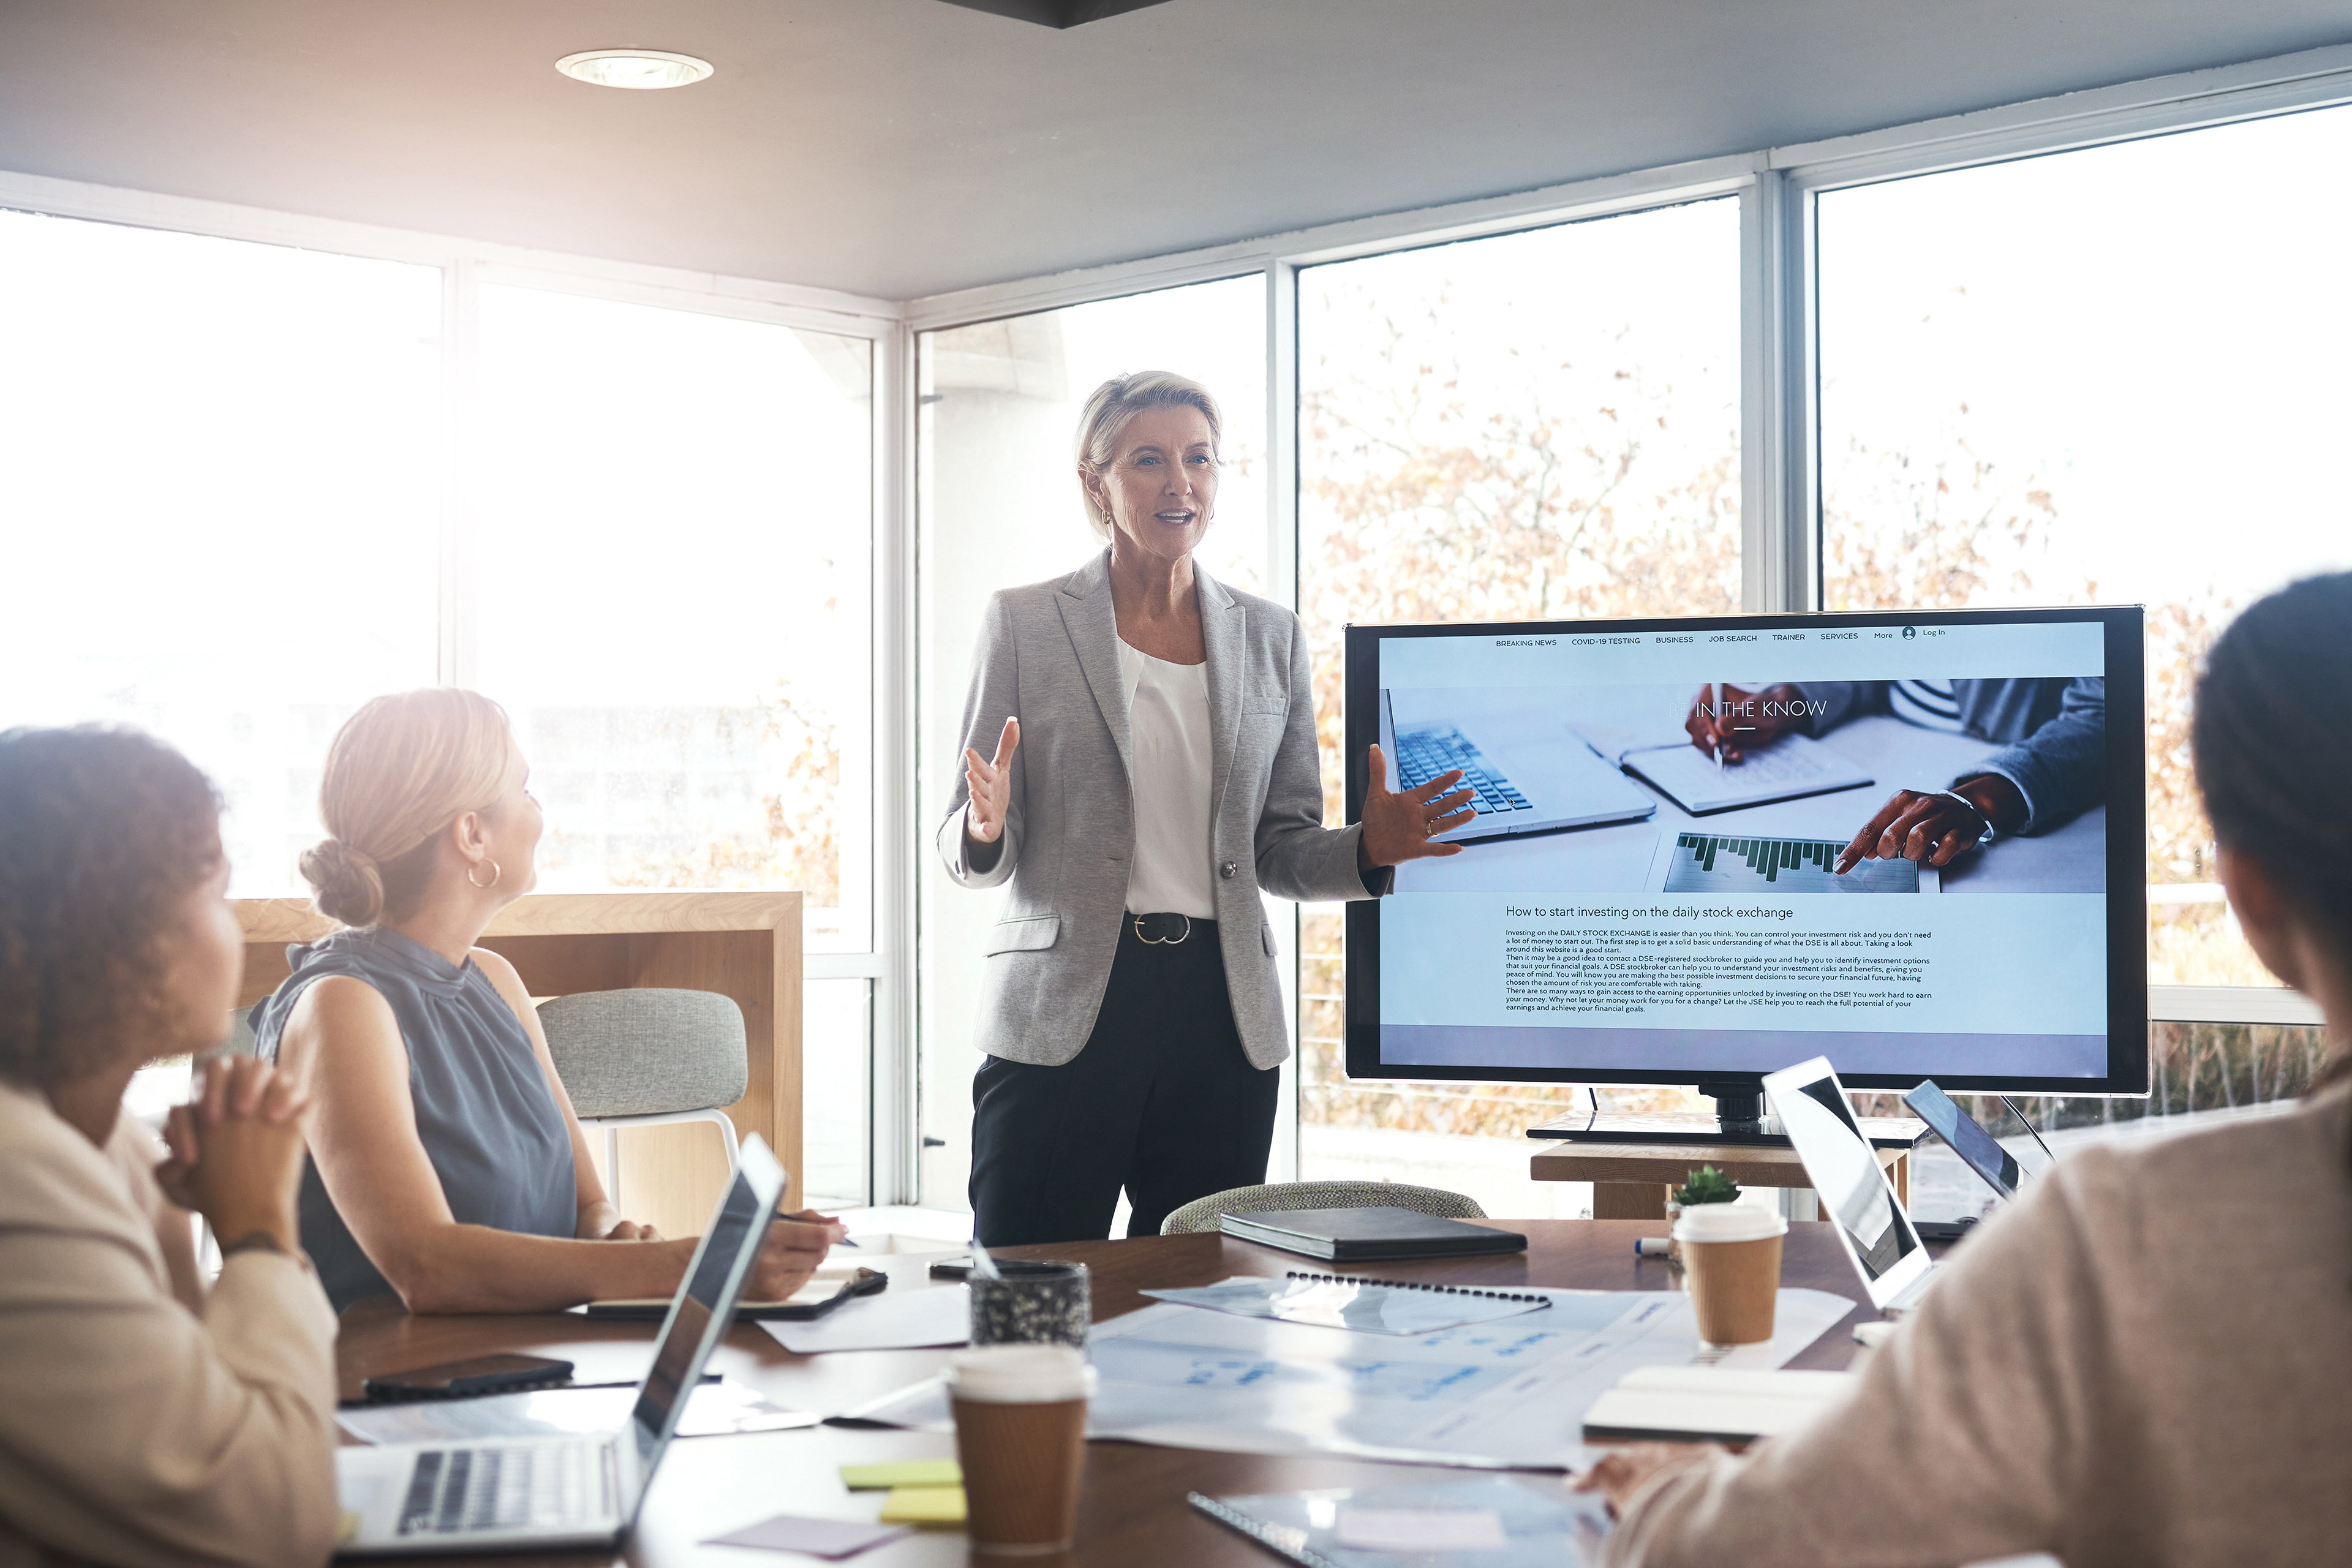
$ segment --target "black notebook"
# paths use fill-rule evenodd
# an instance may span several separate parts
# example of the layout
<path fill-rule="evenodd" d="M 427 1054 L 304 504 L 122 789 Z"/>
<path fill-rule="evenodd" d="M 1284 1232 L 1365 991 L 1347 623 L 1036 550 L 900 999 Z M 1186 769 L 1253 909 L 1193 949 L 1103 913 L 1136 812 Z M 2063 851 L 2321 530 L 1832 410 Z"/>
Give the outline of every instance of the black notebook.
<path fill-rule="evenodd" d="M 1354 1262 L 1480 1255 L 1525 1251 L 1526 1236 L 1391 1206 L 1293 1210 L 1219 1216 L 1224 1235 L 1334 1262 Z"/>

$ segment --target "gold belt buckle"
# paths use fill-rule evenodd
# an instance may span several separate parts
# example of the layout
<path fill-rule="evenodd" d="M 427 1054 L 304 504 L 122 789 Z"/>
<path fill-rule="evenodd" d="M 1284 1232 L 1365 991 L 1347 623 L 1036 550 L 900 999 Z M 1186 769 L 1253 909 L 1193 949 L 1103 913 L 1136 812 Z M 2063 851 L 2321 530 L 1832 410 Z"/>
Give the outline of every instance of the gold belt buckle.
<path fill-rule="evenodd" d="M 1189 916 L 1179 913 L 1175 917 L 1184 921 L 1183 929 L 1178 936 L 1171 938 L 1154 938 L 1145 934 L 1144 922 L 1148 916 L 1139 915 L 1133 917 L 1133 923 L 1139 941 L 1148 945 L 1178 945 L 1188 939 L 1191 928 L 1191 920 Z"/>

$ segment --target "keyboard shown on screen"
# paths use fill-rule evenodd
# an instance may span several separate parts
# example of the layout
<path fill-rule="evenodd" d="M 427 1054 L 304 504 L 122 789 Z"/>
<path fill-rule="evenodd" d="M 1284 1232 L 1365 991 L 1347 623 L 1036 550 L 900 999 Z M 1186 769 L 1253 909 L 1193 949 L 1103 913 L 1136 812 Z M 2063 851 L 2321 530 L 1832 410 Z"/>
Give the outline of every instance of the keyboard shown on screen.
<path fill-rule="evenodd" d="M 1704 896 L 1748 896 L 1768 889 L 1780 893 L 1913 893 L 1939 891 L 1939 874 L 1907 859 L 1864 859 L 1841 877 L 1833 868 L 1846 844 L 1839 840 L 1728 835 L 1685 831 L 1662 837 L 1654 891 Z"/>
<path fill-rule="evenodd" d="M 1458 767 L 1465 774 L 1461 786 L 1475 792 L 1472 808 L 1480 816 L 1503 816 L 1534 810 L 1528 799 L 1456 729 L 1410 731 L 1397 736 L 1397 770 L 1402 788 L 1409 791 Z"/>

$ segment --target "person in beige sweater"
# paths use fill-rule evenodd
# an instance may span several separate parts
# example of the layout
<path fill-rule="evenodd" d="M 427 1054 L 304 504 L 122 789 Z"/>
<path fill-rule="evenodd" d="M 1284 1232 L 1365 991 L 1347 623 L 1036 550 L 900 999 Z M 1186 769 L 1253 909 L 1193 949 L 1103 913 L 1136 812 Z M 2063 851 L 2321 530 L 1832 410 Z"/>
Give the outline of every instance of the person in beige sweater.
<path fill-rule="evenodd" d="M 2136 1148 L 2098 1147 L 2066 1159 L 1957 1250 L 1934 1289 L 1867 1367 L 1853 1395 L 1802 1429 L 1734 1458 L 1710 1449 L 1649 1444 L 1611 1455 L 1583 1482 L 1606 1493 L 1620 1520 L 1604 1561 L 1626 1568 L 1738 1563 L 1742 1568 L 1933 1568 L 2042 1552 L 2074 1568 L 2341 1563 L 2352 1558 L 2352 826 L 2343 781 L 2352 777 L 2352 730 L 2313 705 L 2352 688 L 2352 574 L 2303 582 L 2251 607 L 2216 644 L 2199 689 L 2193 746 L 2231 909 L 2256 953 L 2284 982 L 2321 1004 L 2332 1047 L 2328 1081 L 2298 1109 Z"/>
<path fill-rule="evenodd" d="M 217 1043 L 238 990 L 243 938 L 225 899 L 227 874 L 211 784 L 177 752 L 131 731 L 15 730 L 0 735 L 0 1568 L 37 1563 L 281 1565 L 323 1563 L 335 1541 L 333 1315 L 298 1245 L 293 1197 L 300 1169 L 303 1101 L 291 1081 L 253 1058 L 206 1068 L 197 1102 L 172 1112 L 164 1149 L 120 1107 L 131 1076 L 147 1058 L 199 1053 Z M 194 1264 L 190 1209 L 210 1220 L 226 1258 L 209 1289 Z"/>

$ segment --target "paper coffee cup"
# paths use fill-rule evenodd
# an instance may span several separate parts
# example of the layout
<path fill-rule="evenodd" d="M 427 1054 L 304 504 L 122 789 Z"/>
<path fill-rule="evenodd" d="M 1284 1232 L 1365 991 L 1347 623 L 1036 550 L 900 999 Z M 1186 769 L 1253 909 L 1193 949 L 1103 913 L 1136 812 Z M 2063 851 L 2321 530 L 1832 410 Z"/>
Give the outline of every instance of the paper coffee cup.
<path fill-rule="evenodd" d="M 1005 1344 L 973 1348 L 952 1355 L 943 1379 L 953 1414 L 967 1502 L 968 1532 L 973 1551 L 992 1555 L 1045 1555 L 1067 1550 L 1072 1541 L 1084 1465 L 1087 1407 L 1096 1385 L 1096 1373 L 1080 1351 L 1058 1344 Z"/>
<path fill-rule="evenodd" d="M 1719 1204 L 1684 1208 L 1673 1227 L 1703 1343 L 1716 1346 L 1757 1343 L 1772 1339 L 1786 1220 L 1779 1215 L 1750 1205 Z"/>

